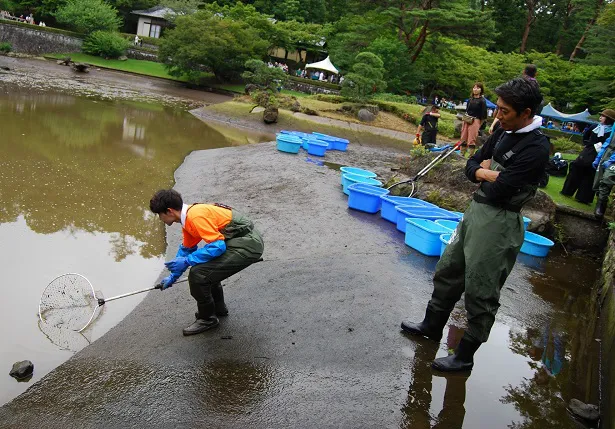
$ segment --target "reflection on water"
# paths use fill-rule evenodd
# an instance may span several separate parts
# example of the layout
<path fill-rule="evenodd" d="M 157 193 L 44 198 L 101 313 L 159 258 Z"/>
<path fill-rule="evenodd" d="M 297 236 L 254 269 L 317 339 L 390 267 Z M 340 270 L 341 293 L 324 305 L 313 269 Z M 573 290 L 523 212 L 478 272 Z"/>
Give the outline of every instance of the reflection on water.
<path fill-rule="evenodd" d="M 597 278 L 599 263 L 577 257 L 554 254 L 538 264 L 530 260 L 529 280 L 535 295 L 531 300 L 542 301 L 543 312 L 520 328 L 512 328 L 499 322 L 494 325 L 488 342 L 482 345 L 475 357 L 475 366 L 470 376 L 442 374 L 431 370 L 430 365 L 434 358 L 443 356 L 456 347 L 463 335 L 463 330 L 452 324 L 459 324 L 457 313 L 451 317 L 441 345 L 425 339 L 410 337 L 415 354 L 411 370 L 411 381 L 406 402 L 402 410 L 401 428 L 448 428 L 505 427 L 518 428 L 576 428 L 580 426 L 566 412 L 566 405 L 573 397 L 587 403 L 598 404 L 598 344 L 595 340 L 596 317 L 591 301 L 591 287 Z"/>
<path fill-rule="evenodd" d="M 53 332 L 44 332 L 50 338 L 57 338 L 61 346 L 52 345 L 37 327 L 37 307 L 41 292 L 56 275 L 68 272 L 80 272 L 106 297 L 150 286 L 161 271 L 165 240 L 163 225 L 149 211 L 149 199 L 155 190 L 173 185 L 173 173 L 190 151 L 265 141 L 268 136 L 229 131 L 220 126 L 210 127 L 186 113 L 156 105 L 96 101 L 55 94 L 27 94 L 0 83 L 0 128 L 2 135 L 0 139 L 0 235 L 3 244 L 0 255 L 4 267 L 3 278 L 6 294 L 0 305 L 0 322 L 5 328 L 0 335 L 0 367 L 8 368 L 17 360 L 30 359 L 35 365 L 34 382 L 67 358 L 71 353 L 60 351 L 60 347 L 73 350 L 95 339 L 119 321 L 142 299 L 142 295 L 114 301 L 83 338 L 74 338 Z M 26 389 L 28 384 L 17 385 L 12 379 L 0 381 L 0 404 Z"/>

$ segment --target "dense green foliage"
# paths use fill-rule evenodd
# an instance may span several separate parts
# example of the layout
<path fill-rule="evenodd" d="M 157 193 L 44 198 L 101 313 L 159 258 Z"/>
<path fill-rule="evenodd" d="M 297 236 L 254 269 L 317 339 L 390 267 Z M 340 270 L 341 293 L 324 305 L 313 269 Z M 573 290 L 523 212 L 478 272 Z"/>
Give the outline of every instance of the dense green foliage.
<path fill-rule="evenodd" d="M 7 53 L 11 51 L 12 50 L 12 46 L 10 43 L 6 42 L 2 42 L 1 44 L 0 42 L 0 52 L 5 53 Z"/>
<path fill-rule="evenodd" d="M 58 8 L 55 14 L 57 21 L 64 24 L 78 32 L 88 34 L 98 30 L 105 31 L 117 31 L 121 24 L 121 20 L 118 16 L 115 8 L 103 0 L 67 0 L 65 4 Z"/>
<path fill-rule="evenodd" d="M 130 45 L 129 42 L 118 33 L 99 31 L 93 31 L 84 41 L 82 47 L 82 51 L 87 54 L 99 56 L 105 58 L 117 58 L 123 55 Z"/>
<path fill-rule="evenodd" d="M 351 72 L 347 74 L 342 86 L 342 95 L 353 99 L 363 100 L 371 98 L 375 94 L 383 91 L 386 87 L 386 83 L 383 79 L 384 71 L 383 61 L 375 54 L 368 52 L 362 52 L 356 56 L 354 65 Z"/>
<path fill-rule="evenodd" d="M 247 82 L 258 86 L 262 89 L 269 89 L 274 91 L 279 87 L 283 86 L 288 79 L 288 75 L 280 69 L 276 67 L 268 67 L 263 61 L 252 59 L 245 62 L 245 67 L 247 70 L 242 74 L 242 78 Z"/>
<path fill-rule="evenodd" d="M 0 8 L 20 14 L 34 13 L 37 21 L 55 13 L 61 25 L 83 32 L 115 29 L 123 18 L 125 33 L 135 33 L 137 17 L 129 12 L 162 4 L 179 12 L 174 21 L 176 27 L 165 34 L 162 41 L 161 59 L 175 76 L 194 76 L 209 70 L 220 79 L 238 78 L 244 70 L 245 62 L 250 59 L 266 60 L 272 48 L 284 48 L 286 57 L 297 49 L 302 53 L 298 68 L 327 54 L 342 74 L 353 73 L 358 53 L 368 52 L 377 55 L 384 63 L 383 79 L 390 93 L 432 98 L 436 95 L 458 101 L 466 98 L 475 80 L 485 81 L 488 98 L 494 98 L 493 89 L 505 80 L 520 74 L 526 63 L 538 65 L 538 80 L 547 100 L 560 110 L 571 112 L 589 108 L 593 114 L 605 107 L 615 107 L 615 3 L 611 0 L 444 0 L 419 2 L 411 0 L 216 0 L 91 0 L 0 0 Z M 293 69 L 295 62 L 283 59 Z M 111 13 L 99 14 L 101 9 Z"/>

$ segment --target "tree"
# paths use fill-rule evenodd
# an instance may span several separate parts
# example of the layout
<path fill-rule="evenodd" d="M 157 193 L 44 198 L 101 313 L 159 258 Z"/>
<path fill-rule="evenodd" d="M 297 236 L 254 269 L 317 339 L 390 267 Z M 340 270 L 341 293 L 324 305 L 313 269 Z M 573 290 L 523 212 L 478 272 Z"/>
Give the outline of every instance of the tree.
<path fill-rule="evenodd" d="M 55 15 L 57 20 L 78 32 L 88 34 L 98 30 L 114 32 L 118 30 L 122 22 L 118 16 L 115 8 L 102 0 L 67 0 L 66 4 L 58 9 Z"/>
<path fill-rule="evenodd" d="M 600 15 L 597 21 L 597 25 L 592 29 L 588 37 L 587 49 L 588 53 L 587 60 L 590 64 L 605 65 L 615 65 L 615 46 L 612 41 L 615 40 L 615 3 L 611 3 L 606 5 L 603 11 Z"/>
<path fill-rule="evenodd" d="M 383 61 L 376 55 L 370 52 L 362 52 L 357 55 L 351 73 L 346 74 L 342 87 L 342 95 L 360 100 L 364 100 L 370 98 L 375 94 L 382 91 L 386 88 L 386 83 L 383 79 L 384 72 Z"/>
<path fill-rule="evenodd" d="M 247 70 L 241 75 L 244 80 L 258 86 L 262 89 L 269 89 L 275 92 L 278 87 L 283 85 L 288 79 L 287 75 L 284 71 L 277 67 L 270 67 L 262 61 L 254 59 L 250 59 L 245 63 L 245 67 Z"/>
<path fill-rule="evenodd" d="M 585 30 L 581 36 L 577 44 L 571 54 L 569 58 L 570 61 L 573 61 L 581 49 L 588 35 L 592 29 L 597 20 L 604 5 L 604 0 L 596 0 L 595 5 L 594 12 L 588 22 Z"/>
<path fill-rule="evenodd" d="M 161 41 L 158 56 L 165 65 L 171 75 L 176 76 L 186 75 L 192 79 L 198 79 L 203 70 L 209 70 L 219 79 L 231 79 L 239 76 L 247 60 L 253 58 L 265 58 L 270 45 L 269 41 L 262 38 L 258 29 L 251 26 L 245 21 L 234 20 L 226 16 L 214 14 L 207 10 L 203 10 L 191 15 L 178 17 L 176 21 L 176 28 L 169 30 Z"/>

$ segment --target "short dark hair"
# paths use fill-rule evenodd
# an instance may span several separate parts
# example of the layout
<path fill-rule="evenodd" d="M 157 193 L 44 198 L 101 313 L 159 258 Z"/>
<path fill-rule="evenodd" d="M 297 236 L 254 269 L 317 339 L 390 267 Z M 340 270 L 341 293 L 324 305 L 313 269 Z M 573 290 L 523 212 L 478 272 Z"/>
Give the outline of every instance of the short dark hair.
<path fill-rule="evenodd" d="M 474 86 L 478 86 L 479 87 L 481 91 L 480 95 L 482 96 L 484 93 L 484 86 L 482 82 L 478 81 L 476 82 L 475 82 L 472 88 L 474 88 Z M 470 95 L 471 97 L 473 96 L 473 92 L 472 90 Z"/>
<path fill-rule="evenodd" d="M 531 117 L 538 113 L 542 103 L 543 97 L 537 84 L 533 81 L 523 78 L 515 78 L 497 87 L 494 91 L 498 97 L 511 106 L 516 112 L 518 117 L 528 107 L 531 111 Z"/>
<path fill-rule="evenodd" d="M 533 64 L 529 64 L 525 66 L 524 73 L 527 76 L 532 78 L 536 78 L 535 77 L 537 73 L 537 67 Z"/>
<path fill-rule="evenodd" d="M 438 106 L 435 104 L 434 103 L 431 107 L 430 111 L 434 111 L 439 110 L 439 106 Z"/>
<path fill-rule="evenodd" d="M 177 210 L 181 210 L 183 206 L 183 200 L 181 195 L 176 191 L 172 189 L 166 190 L 160 190 L 156 192 L 150 201 L 150 209 L 154 214 L 166 213 L 169 208 Z"/>

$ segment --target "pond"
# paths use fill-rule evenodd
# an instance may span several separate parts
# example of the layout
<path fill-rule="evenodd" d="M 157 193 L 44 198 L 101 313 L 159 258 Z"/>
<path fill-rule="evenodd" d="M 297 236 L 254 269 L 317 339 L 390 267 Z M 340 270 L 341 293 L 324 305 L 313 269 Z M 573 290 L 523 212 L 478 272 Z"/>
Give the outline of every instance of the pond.
<path fill-rule="evenodd" d="M 0 83 L 1 138 L 0 143 L 0 225 L 3 295 L 0 305 L 0 372 L 0 405 L 9 401 L 90 342 L 98 338 L 122 319 L 143 299 L 143 294 L 120 299 L 104 306 L 104 316 L 82 334 L 54 331 L 38 323 L 38 306 L 42 291 L 56 276 L 66 273 L 79 273 L 86 277 L 96 290 L 109 297 L 152 286 L 162 269 L 166 244 L 163 224 L 149 210 L 149 199 L 156 189 L 173 187 L 173 173 L 191 151 L 224 147 L 272 140 L 271 136 L 240 131 L 213 124 L 207 125 L 186 112 L 153 104 L 101 101 L 60 94 L 27 92 Z M 7 375 L 13 363 L 22 360 L 33 361 L 35 369 L 31 381 L 19 383 Z"/>

